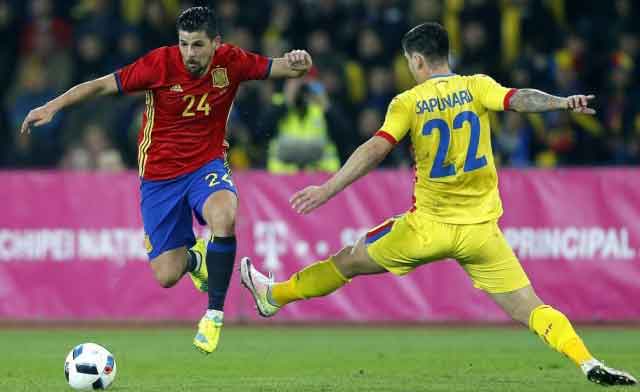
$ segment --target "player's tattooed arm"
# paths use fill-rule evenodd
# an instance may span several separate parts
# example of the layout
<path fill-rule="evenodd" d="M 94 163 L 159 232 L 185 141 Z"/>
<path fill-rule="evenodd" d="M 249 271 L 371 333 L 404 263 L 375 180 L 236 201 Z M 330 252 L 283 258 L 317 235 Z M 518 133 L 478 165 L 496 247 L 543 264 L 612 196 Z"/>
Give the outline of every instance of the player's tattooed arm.
<path fill-rule="evenodd" d="M 297 193 L 291 198 L 290 202 L 293 208 L 299 213 L 305 214 L 310 212 L 323 204 L 356 180 L 364 176 L 378 165 L 389 153 L 395 146 L 385 139 L 380 137 L 373 137 L 358 147 L 352 154 L 340 170 L 321 186 L 310 186 Z"/>
<path fill-rule="evenodd" d="M 41 106 L 30 111 L 23 122 L 21 128 L 21 132 L 29 132 L 32 126 L 41 126 L 50 122 L 58 111 L 64 108 L 85 100 L 102 95 L 113 94 L 119 90 L 114 73 L 103 77 L 79 84 L 73 87 L 61 95 Z"/>
<path fill-rule="evenodd" d="M 589 114 L 595 114 L 595 109 L 588 107 L 590 101 L 596 97 L 593 95 L 575 95 L 567 97 L 560 97 L 552 95 L 536 89 L 520 89 L 510 98 L 509 105 L 509 109 L 519 112 L 543 112 L 561 110 L 567 110 L 580 113 Z"/>

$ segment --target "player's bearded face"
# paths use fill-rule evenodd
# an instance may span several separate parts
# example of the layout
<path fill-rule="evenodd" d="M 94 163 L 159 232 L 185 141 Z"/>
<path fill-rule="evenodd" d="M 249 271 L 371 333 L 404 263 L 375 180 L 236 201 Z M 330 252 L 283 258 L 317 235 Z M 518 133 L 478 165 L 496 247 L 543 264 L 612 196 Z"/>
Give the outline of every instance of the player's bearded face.
<path fill-rule="evenodd" d="M 198 31 L 190 32 L 179 30 L 179 46 L 185 68 L 191 74 L 195 76 L 202 76 L 207 69 L 219 42 L 218 36 L 214 39 L 209 38 L 204 31 Z"/>

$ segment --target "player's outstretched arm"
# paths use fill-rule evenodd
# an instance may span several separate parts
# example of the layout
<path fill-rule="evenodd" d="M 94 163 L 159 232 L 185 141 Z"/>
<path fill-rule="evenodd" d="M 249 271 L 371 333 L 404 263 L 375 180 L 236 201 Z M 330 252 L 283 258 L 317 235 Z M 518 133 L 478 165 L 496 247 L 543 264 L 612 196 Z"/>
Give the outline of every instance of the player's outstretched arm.
<path fill-rule="evenodd" d="M 509 103 L 509 109 L 519 112 L 541 112 L 561 110 L 567 110 L 579 113 L 588 114 L 594 114 L 597 112 L 592 108 L 588 107 L 590 101 L 594 99 L 595 95 L 574 95 L 567 97 L 562 97 L 554 96 L 539 90 L 533 89 L 519 89 L 511 97 Z"/>
<path fill-rule="evenodd" d="M 292 206 L 298 213 L 307 214 L 323 204 L 356 180 L 365 175 L 379 164 L 389 153 L 393 149 L 394 145 L 382 137 L 374 136 L 355 150 L 340 170 L 321 186 L 310 186 L 298 192 L 291 198 L 290 202 Z"/>
<path fill-rule="evenodd" d="M 272 67 L 269 76 L 271 78 L 297 78 L 306 74 L 312 68 L 312 59 L 308 52 L 304 50 L 292 50 L 292 51 L 285 53 L 283 57 L 273 59 Z"/>
<path fill-rule="evenodd" d="M 55 114 L 60 110 L 81 101 L 102 95 L 113 94 L 118 91 L 117 83 L 114 74 L 110 74 L 103 77 L 79 84 L 73 87 L 63 94 L 41 106 L 30 111 L 23 122 L 21 128 L 21 132 L 29 132 L 32 126 L 41 126 L 50 122 Z"/>

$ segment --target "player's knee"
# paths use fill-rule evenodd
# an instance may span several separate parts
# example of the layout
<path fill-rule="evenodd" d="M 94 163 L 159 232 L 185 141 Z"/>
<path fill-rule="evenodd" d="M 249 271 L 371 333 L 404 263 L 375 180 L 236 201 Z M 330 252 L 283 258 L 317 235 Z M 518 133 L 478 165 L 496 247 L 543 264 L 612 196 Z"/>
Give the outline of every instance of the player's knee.
<path fill-rule="evenodd" d="M 343 276 L 349 279 L 359 275 L 376 274 L 386 272 L 384 268 L 371 259 L 363 240 L 361 239 L 353 246 L 346 247 L 333 257 L 336 261 L 336 265 Z"/>
<path fill-rule="evenodd" d="M 343 275 L 348 278 L 352 278 L 353 269 L 352 260 L 348 257 L 352 253 L 353 247 L 351 246 L 346 246 L 338 252 L 332 256 L 332 260 L 334 264 L 338 270 Z"/>
<path fill-rule="evenodd" d="M 528 325 L 531 312 L 537 307 L 543 304 L 543 303 L 530 285 L 526 287 L 510 293 L 506 293 L 501 296 L 502 298 L 499 303 L 506 313 L 515 321 L 517 321 L 525 325 Z"/>
<path fill-rule="evenodd" d="M 156 280 L 157 280 L 161 287 L 165 288 L 169 288 L 175 285 L 178 281 L 180 277 L 173 269 L 169 268 L 159 268 L 154 270 Z"/>
<path fill-rule="evenodd" d="M 349 279 L 361 274 L 366 273 L 366 268 L 365 264 L 366 260 L 364 260 L 357 247 L 353 246 L 347 246 L 333 256 L 334 263 L 338 269 L 345 277 Z"/>
<path fill-rule="evenodd" d="M 151 265 L 156 279 L 160 286 L 164 288 L 169 288 L 174 286 L 179 280 L 182 275 L 176 272 L 174 267 L 173 269 L 171 264 L 177 264 L 175 263 L 170 263 L 160 260 Z"/>
<path fill-rule="evenodd" d="M 210 213 L 207 219 L 207 223 L 209 224 L 211 231 L 215 234 L 227 236 L 233 235 L 235 231 L 235 223 L 236 213 L 235 209 L 225 209 Z"/>
<path fill-rule="evenodd" d="M 179 278 L 178 278 L 173 274 L 167 271 L 161 271 L 159 272 L 155 272 L 155 276 L 160 286 L 164 288 L 168 288 L 172 287 L 178 282 Z"/>

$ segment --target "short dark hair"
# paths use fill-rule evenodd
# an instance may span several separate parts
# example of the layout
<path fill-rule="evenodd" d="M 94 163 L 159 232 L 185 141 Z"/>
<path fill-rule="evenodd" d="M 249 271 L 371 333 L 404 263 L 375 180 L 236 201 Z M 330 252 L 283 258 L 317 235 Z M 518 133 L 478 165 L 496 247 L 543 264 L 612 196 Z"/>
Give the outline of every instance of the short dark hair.
<path fill-rule="evenodd" d="M 414 27 L 406 33 L 402 39 L 402 45 L 405 52 L 409 54 L 414 53 L 422 54 L 430 62 L 437 63 L 442 61 L 447 62 L 449 53 L 449 43 L 448 32 L 443 26 L 438 23 L 432 22 L 427 22 Z"/>
<path fill-rule="evenodd" d="M 215 38 L 218 34 L 217 24 L 214 11 L 211 8 L 199 6 L 200 7 L 192 7 L 187 9 L 180 14 L 177 20 L 176 27 L 178 31 L 194 32 L 195 31 L 205 31 L 205 32 L 209 38 Z"/>

